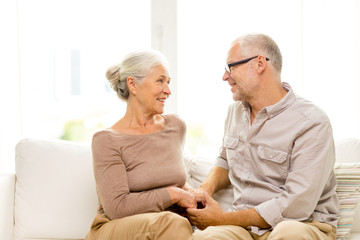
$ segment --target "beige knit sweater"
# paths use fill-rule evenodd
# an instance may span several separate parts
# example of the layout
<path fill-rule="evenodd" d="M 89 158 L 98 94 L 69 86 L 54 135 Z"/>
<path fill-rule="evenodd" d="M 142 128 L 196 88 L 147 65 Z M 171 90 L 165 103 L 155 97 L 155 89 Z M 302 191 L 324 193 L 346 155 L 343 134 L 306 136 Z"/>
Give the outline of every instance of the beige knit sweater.
<path fill-rule="evenodd" d="M 169 186 L 173 186 L 182 187 L 186 181 L 186 173 L 182 159 L 182 154 L 186 128 L 185 123 L 175 115 L 164 115 L 166 121 L 166 125 L 161 131 L 144 135 L 129 135 L 120 133 L 110 129 L 103 130 L 94 134 L 92 142 L 93 165 L 99 203 L 98 213 L 104 214 L 110 219 L 120 218 L 141 213 L 162 211 L 172 205 L 170 196 L 165 188 Z"/>

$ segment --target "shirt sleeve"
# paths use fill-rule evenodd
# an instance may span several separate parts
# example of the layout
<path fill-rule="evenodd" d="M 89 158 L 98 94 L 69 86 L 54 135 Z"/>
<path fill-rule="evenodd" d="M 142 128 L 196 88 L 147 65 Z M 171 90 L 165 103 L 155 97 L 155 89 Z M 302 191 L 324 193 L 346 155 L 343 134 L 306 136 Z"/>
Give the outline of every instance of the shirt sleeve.
<path fill-rule="evenodd" d="M 228 130 L 228 122 L 232 112 L 232 105 L 230 105 L 228 109 L 227 115 L 225 119 L 224 128 L 224 132 L 222 144 L 219 151 L 219 155 L 216 160 L 215 165 L 216 166 L 229 170 L 229 165 L 228 165 L 226 149 L 225 144 L 225 136 Z"/>
<path fill-rule="evenodd" d="M 136 214 L 148 212 L 158 212 L 163 210 L 172 205 L 172 201 L 168 192 L 165 188 L 161 188 L 138 192 L 130 192 L 128 182 L 126 168 L 121 158 L 121 154 L 117 148 L 112 145 L 111 139 L 105 132 L 100 132 L 94 135 L 92 143 L 93 162 L 94 172 L 98 195 L 107 218 L 112 219 L 120 218 Z"/>
<path fill-rule="evenodd" d="M 223 144 L 220 149 L 220 151 L 219 155 L 216 160 L 215 165 L 216 166 L 223 168 L 227 170 L 229 170 L 228 161 L 227 163 L 226 154 L 226 150 Z"/>
<path fill-rule="evenodd" d="M 257 211 L 265 220 L 269 224 L 273 227 L 280 222 L 284 220 L 291 219 L 300 221 L 307 220 L 314 211 L 324 190 L 333 172 L 333 168 L 335 160 L 335 154 L 332 130 L 330 123 L 327 122 L 323 123 L 315 123 L 306 129 L 296 138 L 291 155 L 289 173 L 285 183 L 284 190 L 278 197 L 269 200 L 255 207 Z"/>

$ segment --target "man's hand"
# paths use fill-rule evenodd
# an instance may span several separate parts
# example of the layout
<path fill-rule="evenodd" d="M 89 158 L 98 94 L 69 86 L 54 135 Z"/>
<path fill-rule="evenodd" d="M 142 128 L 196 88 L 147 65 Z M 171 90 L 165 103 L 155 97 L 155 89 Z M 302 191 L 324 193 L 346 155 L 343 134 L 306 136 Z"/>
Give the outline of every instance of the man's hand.
<path fill-rule="evenodd" d="M 221 225 L 222 224 L 222 220 L 224 213 L 219 204 L 214 199 L 209 196 L 207 192 L 204 192 L 203 196 L 203 200 L 202 202 L 204 205 L 206 207 L 202 209 L 190 208 L 187 209 L 188 217 L 192 224 L 196 226 L 200 229 L 202 230 L 208 227 L 209 226 Z"/>

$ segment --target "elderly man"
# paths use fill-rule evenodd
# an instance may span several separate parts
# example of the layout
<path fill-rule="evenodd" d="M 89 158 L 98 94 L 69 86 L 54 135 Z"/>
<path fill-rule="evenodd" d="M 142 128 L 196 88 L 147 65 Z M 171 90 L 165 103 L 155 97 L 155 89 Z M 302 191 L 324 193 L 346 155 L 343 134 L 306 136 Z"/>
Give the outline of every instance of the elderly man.
<path fill-rule="evenodd" d="M 277 45 L 270 37 L 263 34 L 249 34 L 234 40 L 229 51 L 223 80 L 228 82 L 235 102 L 229 108 L 225 123 L 223 142 L 217 162 L 206 179 L 196 191 L 206 208 L 201 209 L 188 208 L 188 215 L 191 222 L 199 228 L 194 234 L 194 239 L 261 239 L 335 239 L 339 208 L 339 202 L 335 191 L 337 182 L 333 170 L 335 159 L 334 144 L 331 124 L 326 114 L 314 104 L 296 95 L 290 85 L 281 81 L 282 56 Z M 224 212 L 211 196 L 217 191 L 230 185 L 234 186 L 234 197 L 232 211 Z"/>

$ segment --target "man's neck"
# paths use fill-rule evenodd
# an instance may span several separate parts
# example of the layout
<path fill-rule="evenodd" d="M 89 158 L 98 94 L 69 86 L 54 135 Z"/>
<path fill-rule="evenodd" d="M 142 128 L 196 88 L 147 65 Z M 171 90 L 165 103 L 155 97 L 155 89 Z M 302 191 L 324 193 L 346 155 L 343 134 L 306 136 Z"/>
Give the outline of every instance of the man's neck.
<path fill-rule="evenodd" d="M 251 124 L 252 124 L 258 112 L 262 110 L 264 108 L 275 104 L 279 102 L 287 93 L 287 92 L 281 85 L 281 88 L 277 87 L 278 88 L 269 88 L 262 95 L 261 91 L 255 99 L 254 97 L 254 101 L 249 101 L 250 109 L 250 114 Z"/>

